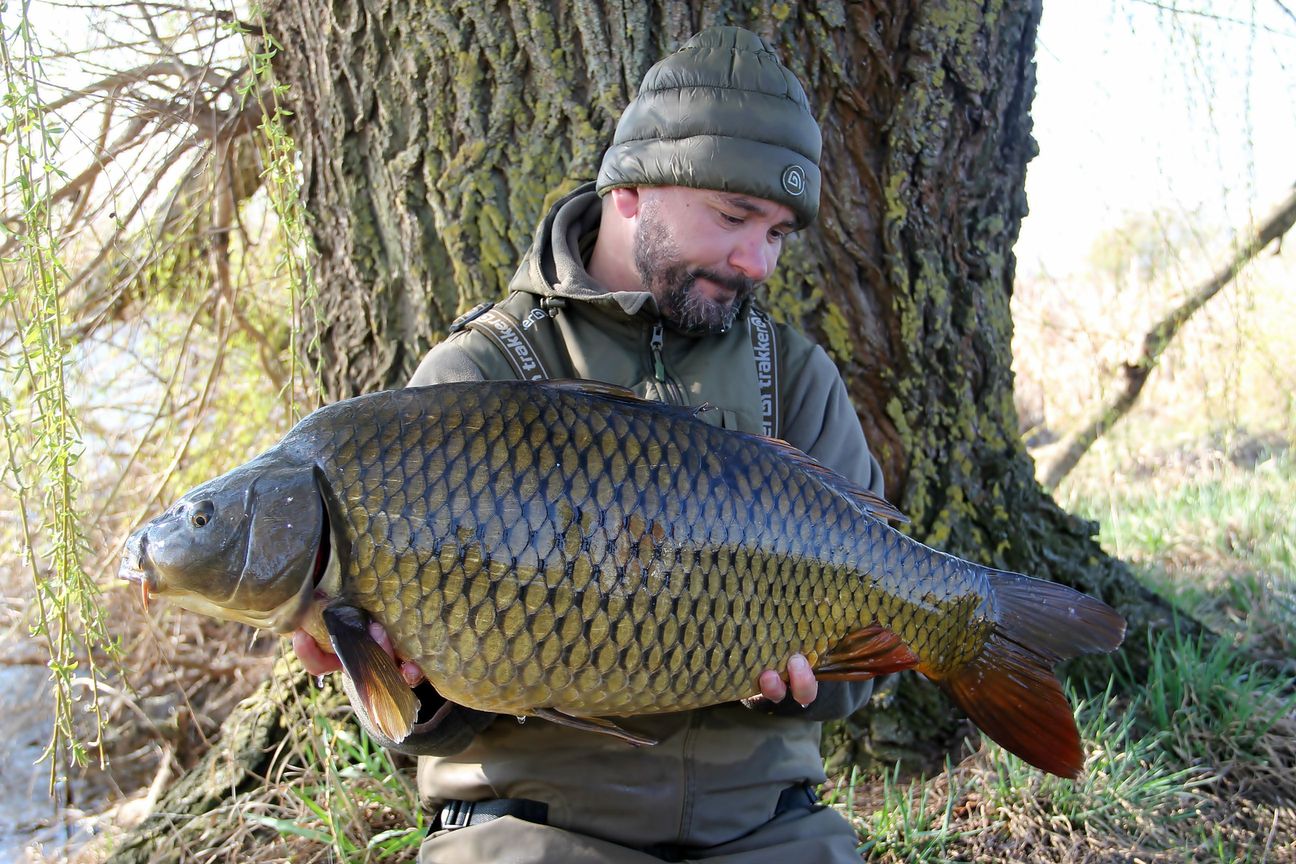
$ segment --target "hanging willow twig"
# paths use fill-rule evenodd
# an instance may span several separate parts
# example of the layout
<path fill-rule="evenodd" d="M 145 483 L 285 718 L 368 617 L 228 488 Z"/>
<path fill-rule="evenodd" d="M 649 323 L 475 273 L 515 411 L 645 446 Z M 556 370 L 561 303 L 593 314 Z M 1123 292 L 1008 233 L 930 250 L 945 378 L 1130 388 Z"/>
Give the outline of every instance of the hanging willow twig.
<path fill-rule="evenodd" d="M 0 428 L 6 436 L 0 481 L 16 503 L 10 523 L 35 589 L 31 603 L 37 634 L 48 648 L 57 709 L 50 747 L 52 784 L 65 762 L 85 763 L 90 745 L 75 736 L 73 703 L 90 703 L 101 730 L 98 683 L 114 671 L 95 668 L 115 644 L 100 611 L 99 581 L 109 577 L 114 558 L 88 550 L 89 514 L 104 515 L 162 424 L 181 417 L 173 395 L 187 360 L 156 381 L 159 406 L 102 503 L 77 479 L 77 461 L 86 449 L 69 389 L 80 344 L 92 341 L 101 329 L 159 303 L 170 321 L 176 308 L 190 313 L 183 341 L 212 323 L 215 355 L 188 419 L 188 431 L 134 512 L 141 515 L 156 503 L 170 477 L 188 458 L 202 415 L 215 399 L 224 356 L 235 332 L 251 344 L 268 377 L 287 400 L 292 414 L 301 383 L 285 368 L 284 341 L 302 339 L 297 330 L 275 324 L 274 302 L 239 289 L 229 263 L 234 255 L 249 258 L 249 238 L 232 250 L 230 238 L 240 219 L 239 209 L 269 179 L 298 220 L 296 235 L 277 244 L 290 250 L 294 324 L 308 295 L 304 217 L 295 199 L 294 146 L 262 121 L 268 111 L 277 121 L 281 94 L 269 73 L 272 40 L 260 27 L 209 7 L 143 2 L 83 5 L 113 19 L 107 48 L 48 52 L 33 32 L 26 2 L 1 0 L 4 85 L 0 135 L 5 154 L 0 203 Z M 42 68 L 72 60 L 83 73 L 96 65 L 95 50 L 129 51 L 134 60 L 125 71 L 100 70 L 78 83 Z"/>
<path fill-rule="evenodd" d="M 65 380 L 69 351 L 60 292 L 68 276 L 62 261 L 62 239 L 51 210 L 55 184 L 62 176 L 57 164 L 58 131 L 50 123 L 43 99 L 40 46 L 27 20 L 25 3 L 9 18 L 6 2 L 0 2 L 0 63 L 7 83 L 3 97 L 3 135 L 15 155 L 4 163 L 4 188 L 17 206 L 16 218 L 3 227 L 10 236 L 0 260 L 4 313 L 13 329 L 13 348 L 1 355 L 5 381 L 24 396 L 21 402 L 0 396 L 0 412 L 6 444 L 7 466 L 18 501 L 22 557 L 31 573 L 36 611 L 35 633 L 47 642 L 55 708 L 52 733 L 43 758 L 50 759 L 50 793 L 55 791 L 61 764 L 85 764 L 88 750 L 75 733 L 76 681 L 87 682 L 97 730 L 103 728 L 97 653 L 113 646 L 96 586 L 83 567 L 85 540 L 75 503 L 80 486 L 76 468 L 83 447 Z M 93 743 L 103 765 L 102 734 Z M 83 657 L 89 674 L 79 668 Z"/>

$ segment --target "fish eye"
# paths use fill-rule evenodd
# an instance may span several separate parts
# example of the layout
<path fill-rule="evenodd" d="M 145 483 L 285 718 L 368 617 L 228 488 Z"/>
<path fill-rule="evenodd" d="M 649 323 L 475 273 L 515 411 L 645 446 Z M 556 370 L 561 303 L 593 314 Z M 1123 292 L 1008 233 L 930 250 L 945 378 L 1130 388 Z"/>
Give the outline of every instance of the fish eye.
<path fill-rule="evenodd" d="M 204 500 L 192 506 L 190 513 L 190 521 L 193 526 L 200 528 L 208 524 L 213 514 L 214 506 L 210 500 Z"/>

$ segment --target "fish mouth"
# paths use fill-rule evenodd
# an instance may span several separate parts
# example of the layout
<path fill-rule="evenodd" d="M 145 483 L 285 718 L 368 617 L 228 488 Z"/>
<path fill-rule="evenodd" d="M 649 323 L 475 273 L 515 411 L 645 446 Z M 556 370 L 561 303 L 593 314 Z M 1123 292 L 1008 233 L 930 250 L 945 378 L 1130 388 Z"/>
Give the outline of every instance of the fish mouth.
<path fill-rule="evenodd" d="M 149 611 L 151 597 L 158 589 L 156 577 L 150 570 L 147 554 L 147 534 L 143 531 L 139 531 L 129 536 L 118 574 L 119 578 L 138 584 L 141 601 L 145 612 Z"/>

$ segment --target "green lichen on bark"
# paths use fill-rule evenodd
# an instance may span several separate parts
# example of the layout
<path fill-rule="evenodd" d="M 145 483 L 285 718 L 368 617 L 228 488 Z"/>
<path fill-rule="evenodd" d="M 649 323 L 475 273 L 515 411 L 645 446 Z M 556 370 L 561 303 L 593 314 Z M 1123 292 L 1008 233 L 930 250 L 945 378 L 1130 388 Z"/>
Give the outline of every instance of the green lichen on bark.
<path fill-rule="evenodd" d="M 1005 16 L 1002 3 L 987 11 L 980 3 L 950 2 L 920 5 L 903 68 L 904 94 L 893 111 L 885 171 L 883 221 L 886 269 L 897 291 L 893 303 L 900 333 L 895 398 L 888 404 L 908 457 L 906 494 L 902 504 L 923 536 L 958 553 L 993 562 L 1003 558 L 1004 545 L 998 538 L 1009 534 L 1002 482 L 986 482 L 998 463 L 1027 462 L 1015 435 L 1010 378 L 995 371 L 1010 366 L 1011 322 L 1006 310 L 1012 277 L 1011 247 L 1021 218 L 1009 189 L 1025 165 L 996 165 L 1009 182 L 985 183 L 973 168 L 1003 155 L 1013 135 L 1022 136 L 1021 120 L 1034 85 L 1011 52 L 987 50 L 988 46 L 1019 44 L 1033 35 L 1036 18 L 1029 6 L 1017 5 Z M 1017 153 L 1030 153 L 1030 145 L 1017 144 Z"/>
<path fill-rule="evenodd" d="M 304 100 L 323 102 L 329 113 L 298 112 L 307 178 L 305 198 L 319 216 L 320 280 L 331 288 L 323 315 L 326 387 L 334 397 L 402 384 L 454 315 L 479 301 L 501 296 L 554 190 L 591 177 L 628 90 L 618 63 L 592 70 L 571 36 L 571 21 L 558 21 L 551 6 L 533 2 L 488 4 L 428 3 L 420 4 L 336 2 L 326 12 L 309 0 L 282 0 L 275 16 L 287 42 L 311 48 L 337 62 L 311 63 L 301 54 L 284 58 L 283 77 L 297 83 Z M 638 11 L 619 19 L 592 3 L 571 10 L 584 37 L 622 24 L 643 28 Z M 584 47 L 613 59 L 612 47 L 590 40 Z"/>

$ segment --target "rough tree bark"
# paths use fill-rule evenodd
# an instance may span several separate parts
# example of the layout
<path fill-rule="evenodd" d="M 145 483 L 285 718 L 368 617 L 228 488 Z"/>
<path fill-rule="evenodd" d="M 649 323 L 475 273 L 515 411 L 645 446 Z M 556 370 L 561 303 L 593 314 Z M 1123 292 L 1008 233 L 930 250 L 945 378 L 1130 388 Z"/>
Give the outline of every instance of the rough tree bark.
<path fill-rule="evenodd" d="M 1035 150 L 1029 112 L 1035 89 L 1033 54 L 1041 1 L 877 0 L 759 4 L 766 12 L 727 2 L 566 3 L 362 0 L 276 0 L 267 21 L 285 50 L 277 59 L 279 76 L 289 86 L 317 247 L 323 377 L 330 399 L 402 384 L 457 312 L 501 293 L 540 216 L 554 199 L 593 175 L 619 115 L 649 65 L 704 25 L 736 22 L 770 38 L 805 85 L 825 132 L 824 190 L 820 223 L 789 248 L 767 298 L 777 314 L 798 323 L 828 347 L 842 369 L 869 440 L 885 467 L 888 494 L 912 517 L 912 534 L 959 555 L 1061 581 L 1105 598 L 1129 617 L 1126 652 L 1137 660 L 1148 628 L 1169 621 L 1167 608 L 1097 546 L 1094 525 L 1066 514 L 1041 488 L 1020 438 L 1012 396 L 1010 299 L 1015 266 L 1012 249 L 1026 208 L 1023 174 Z M 897 698 L 863 712 L 827 742 L 837 759 L 926 762 L 954 743 L 955 714 L 931 686 L 904 675 Z"/>

